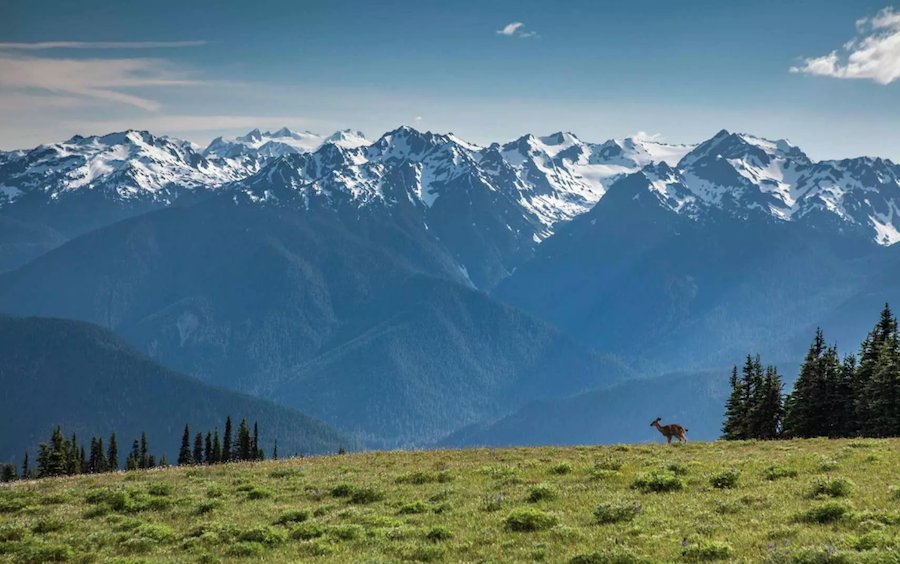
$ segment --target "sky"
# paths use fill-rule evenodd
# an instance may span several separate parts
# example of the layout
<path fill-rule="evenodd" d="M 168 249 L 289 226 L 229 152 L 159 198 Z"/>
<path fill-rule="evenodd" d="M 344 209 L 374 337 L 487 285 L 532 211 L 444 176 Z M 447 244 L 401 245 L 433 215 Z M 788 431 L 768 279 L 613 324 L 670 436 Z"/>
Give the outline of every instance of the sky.
<path fill-rule="evenodd" d="M 43 143 L 134 128 L 205 143 L 219 135 L 236 136 L 256 127 L 273 130 L 283 126 L 325 134 L 344 128 L 359 129 L 372 139 L 401 125 L 456 135 L 476 143 L 504 142 L 522 135 L 570 131 L 588 142 L 639 135 L 674 143 L 697 143 L 724 129 L 789 140 L 816 159 L 877 155 L 900 162 L 900 1 L 864 0 L 645 0 L 637 3 L 618 0 L 495 0 L 424 2 L 420 0 L 262 0 L 246 1 L 169 0 L 0 0 L 0 150 L 27 148 Z"/>

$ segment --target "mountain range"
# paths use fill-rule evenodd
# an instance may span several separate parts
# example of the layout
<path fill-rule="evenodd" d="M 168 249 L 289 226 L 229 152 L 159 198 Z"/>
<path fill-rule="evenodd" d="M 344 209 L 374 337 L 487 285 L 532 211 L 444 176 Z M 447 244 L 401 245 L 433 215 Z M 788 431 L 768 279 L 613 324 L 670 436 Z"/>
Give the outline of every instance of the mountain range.
<path fill-rule="evenodd" d="M 537 435 L 512 417 L 544 402 L 594 401 L 622 405 L 653 390 L 634 379 L 668 373 L 719 375 L 749 353 L 762 353 L 768 362 L 797 362 L 817 325 L 842 343 L 860 342 L 877 307 L 898 297 L 900 167 L 887 160 L 866 157 L 816 162 L 790 143 L 723 131 L 698 145 L 669 145 L 636 138 L 591 144 L 565 132 L 482 146 L 456 137 L 402 127 L 371 141 L 350 129 L 328 136 L 282 130 L 215 140 L 204 149 L 187 142 L 136 131 L 83 138 L 0 155 L 0 299 L 0 312 L 84 320 L 114 331 L 151 358 L 210 383 L 277 401 L 325 420 L 371 448 L 500 441 L 483 429 L 510 420 L 503 442 L 532 442 Z M 697 420 L 707 427 L 720 418 L 718 386 L 690 386 L 707 399 L 695 402 Z M 610 441 L 609 435 L 571 432 L 570 437 Z M 565 434 L 539 435 L 565 442 Z"/>

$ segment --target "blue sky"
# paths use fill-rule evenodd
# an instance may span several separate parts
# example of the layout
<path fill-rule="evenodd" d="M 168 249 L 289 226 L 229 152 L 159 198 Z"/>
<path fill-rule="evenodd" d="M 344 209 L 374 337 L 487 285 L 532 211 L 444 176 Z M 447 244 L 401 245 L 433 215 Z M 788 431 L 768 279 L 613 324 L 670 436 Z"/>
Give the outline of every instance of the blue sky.
<path fill-rule="evenodd" d="M 0 150 L 135 127 L 205 143 L 216 136 L 242 134 L 253 127 L 307 129 L 326 134 L 341 128 L 360 129 L 372 138 L 403 124 L 457 135 L 476 142 L 506 141 L 525 133 L 546 134 L 564 129 L 595 142 L 644 132 L 670 142 L 698 142 L 725 128 L 772 138 L 788 138 L 815 158 L 836 158 L 868 154 L 900 160 L 900 4 L 876 0 L 645 0 L 570 0 L 563 2 L 512 0 L 436 2 L 409 1 L 259 0 L 248 2 L 87 0 L 83 1 L 5 0 L 0 11 Z"/>

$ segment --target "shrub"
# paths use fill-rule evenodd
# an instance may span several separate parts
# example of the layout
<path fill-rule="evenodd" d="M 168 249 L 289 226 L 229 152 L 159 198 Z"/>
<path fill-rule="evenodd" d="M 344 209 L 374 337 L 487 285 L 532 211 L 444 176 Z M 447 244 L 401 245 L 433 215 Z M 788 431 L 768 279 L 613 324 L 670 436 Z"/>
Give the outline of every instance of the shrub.
<path fill-rule="evenodd" d="M 324 536 L 327 531 L 324 525 L 317 522 L 308 521 L 300 524 L 292 529 L 290 533 L 291 538 L 303 540 L 307 540 L 317 538 Z"/>
<path fill-rule="evenodd" d="M 551 528 L 558 524 L 558 518 L 535 508 L 523 508 L 514 510 L 508 515 L 505 521 L 506 526 L 512 531 L 521 532 L 537 531 Z"/>
<path fill-rule="evenodd" d="M 663 470 L 670 472 L 677 476 L 683 476 L 688 474 L 689 469 L 687 465 L 681 462 L 677 461 L 671 461 L 663 465 Z"/>
<path fill-rule="evenodd" d="M 811 509 L 799 516 L 799 520 L 804 522 L 824 524 L 833 522 L 839 520 L 850 513 L 849 507 L 835 501 L 831 501 L 819 506 Z"/>
<path fill-rule="evenodd" d="M 685 489 L 685 484 L 683 480 L 673 474 L 657 472 L 658 473 L 643 474 L 639 475 L 631 485 L 632 489 L 637 489 L 645 493 L 656 492 L 660 492 L 679 491 Z"/>
<path fill-rule="evenodd" d="M 226 552 L 229 556 L 244 557 L 260 556 L 265 552 L 265 548 L 262 544 L 253 542 L 239 542 L 229 546 Z"/>
<path fill-rule="evenodd" d="M 165 482 L 154 482 L 149 485 L 147 490 L 150 495 L 155 496 L 162 497 L 171 495 L 173 488 L 172 484 Z"/>
<path fill-rule="evenodd" d="M 900 500 L 900 487 L 895 486 L 891 486 L 889 490 L 889 499 L 894 500 Z"/>
<path fill-rule="evenodd" d="M 559 463 L 555 465 L 550 468 L 550 473 L 558 475 L 565 475 L 571 473 L 573 469 L 572 465 L 568 462 L 564 461 Z"/>
<path fill-rule="evenodd" d="M 537 484 L 530 487 L 527 498 L 526 498 L 528 502 L 534 503 L 542 501 L 548 501 L 556 499 L 558 496 L 556 489 L 549 485 L 541 483 L 543 484 Z"/>
<path fill-rule="evenodd" d="M 0 542 L 17 542 L 22 540 L 25 538 L 27 530 L 23 527 L 19 527 L 8 524 L 0 526 Z"/>
<path fill-rule="evenodd" d="M 837 461 L 833 459 L 825 459 L 818 461 L 817 466 L 818 470 L 822 472 L 830 472 L 836 470 L 839 466 Z"/>
<path fill-rule="evenodd" d="M 203 515 L 211 512 L 223 506 L 224 504 L 221 500 L 213 499 L 201 503 L 197 506 L 196 513 L 198 515 Z"/>
<path fill-rule="evenodd" d="M 331 496 L 341 498 L 346 497 L 350 497 L 355 490 L 356 489 L 354 485 L 350 484 L 342 483 L 344 484 L 339 484 L 331 489 Z"/>
<path fill-rule="evenodd" d="M 402 560 L 406 560 L 420 562 L 430 562 L 444 559 L 447 550 L 442 546 L 416 546 L 414 547 L 409 547 L 401 551 Z"/>
<path fill-rule="evenodd" d="M 767 468 L 764 473 L 765 480 L 774 481 L 785 478 L 794 478 L 798 476 L 798 471 L 793 468 L 774 465 Z"/>
<path fill-rule="evenodd" d="M 328 534 L 333 537 L 342 540 L 353 540 L 361 538 L 364 532 L 363 527 L 353 524 L 348 524 L 346 525 L 337 525 L 328 529 Z"/>
<path fill-rule="evenodd" d="M 242 542 L 255 543 L 272 546 L 283 543 L 287 540 L 287 534 L 284 530 L 279 530 L 267 525 L 263 525 L 241 532 L 237 539 Z"/>
<path fill-rule="evenodd" d="M 619 502 L 617 503 L 602 503 L 597 506 L 593 513 L 596 520 L 599 524 L 608 524 L 634 520 L 633 519 L 640 511 L 642 507 L 635 502 L 631 503 Z"/>
<path fill-rule="evenodd" d="M 811 489 L 808 494 L 809 497 L 818 497 L 822 496 L 837 497 L 845 497 L 851 495 L 853 488 L 853 484 L 848 479 L 841 478 L 818 480 Z"/>
<path fill-rule="evenodd" d="M 594 468 L 596 470 L 603 470 L 616 472 L 620 470 L 625 465 L 621 460 L 614 458 L 610 457 L 606 459 L 595 463 Z"/>
<path fill-rule="evenodd" d="M 736 488 L 740 477 L 740 472 L 733 469 L 729 471 L 724 471 L 712 474 L 709 479 L 710 485 L 718 489 Z"/>
<path fill-rule="evenodd" d="M 151 539 L 158 542 L 165 542 L 174 540 L 175 536 L 175 531 L 165 524 L 157 523 L 148 523 L 138 527 L 135 532 L 139 537 Z"/>
<path fill-rule="evenodd" d="M 710 561 L 728 559 L 735 553 L 729 544 L 720 541 L 702 540 L 701 542 L 688 544 L 683 549 L 682 555 L 684 559 L 690 561 Z"/>
<path fill-rule="evenodd" d="M 608 551 L 590 553 L 576 556 L 569 560 L 569 564 L 638 564 L 643 561 L 630 552 L 619 550 L 621 551 Z"/>
<path fill-rule="evenodd" d="M 289 510 L 283 513 L 278 519 L 277 524 L 283 525 L 291 523 L 299 523 L 307 520 L 310 516 L 310 511 L 303 509 L 296 509 L 292 510 Z"/>
<path fill-rule="evenodd" d="M 366 488 L 358 488 L 353 491 L 349 497 L 349 502 L 355 504 L 367 504 L 379 501 L 383 499 L 383 494 L 373 488 L 364 487 Z"/>
<path fill-rule="evenodd" d="M 280 467 L 275 469 L 270 472 L 269 476 L 276 479 L 291 478 L 298 478 L 303 476 L 302 470 L 298 468 Z"/>
<path fill-rule="evenodd" d="M 429 512 L 429 506 L 421 501 L 416 501 L 414 502 L 408 503 L 401 506 L 398 511 L 398 514 L 421 514 Z"/>
<path fill-rule="evenodd" d="M 68 527 L 68 522 L 58 519 L 44 518 L 35 523 L 31 531 L 36 534 L 44 534 L 63 530 Z"/>
<path fill-rule="evenodd" d="M 454 535 L 448 528 L 441 526 L 437 526 L 432 528 L 426 533 L 425 538 L 432 542 L 438 542 L 451 539 Z"/>
<path fill-rule="evenodd" d="M 398 484 L 402 484 L 421 485 L 436 482 L 438 478 L 434 475 L 423 472 L 415 472 L 398 476 L 394 481 Z"/>
<path fill-rule="evenodd" d="M 623 444 L 617 444 L 610 448 L 614 451 L 621 452 L 629 452 L 631 451 L 631 447 L 629 445 Z"/>
<path fill-rule="evenodd" d="M 258 486 L 254 486 L 249 490 L 247 492 L 247 500 L 256 500 L 272 498 L 274 495 L 272 491 Z"/>

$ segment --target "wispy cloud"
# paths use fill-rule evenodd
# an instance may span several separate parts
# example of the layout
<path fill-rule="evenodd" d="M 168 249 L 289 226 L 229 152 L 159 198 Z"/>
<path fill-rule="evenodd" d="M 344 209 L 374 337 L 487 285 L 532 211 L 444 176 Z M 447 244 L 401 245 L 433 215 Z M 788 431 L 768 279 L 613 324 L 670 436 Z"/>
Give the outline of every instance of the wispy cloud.
<path fill-rule="evenodd" d="M 524 23 L 520 22 L 513 22 L 508 24 L 501 29 L 496 31 L 496 34 L 506 36 L 524 38 L 534 38 L 539 37 L 535 31 L 524 31 Z"/>
<path fill-rule="evenodd" d="M 140 87 L 186 86 L 198 83 L 188 78 L 187 74 L 165 60 L 143 58 L 121 59 L 65 59 L 7 56 L 0 54 L 0 94 L 28 94 L 36 90 L 63 96 L 97 100 L 134 106 L 150 111 L 158 110 L 161 106 L 158 102 L 142 96 L 127 92 L 127 90 Z"/>
<path fill-rule="evenodd" d="M 841 54 L 836 50 L 825 56 L 804 59 L 803 65 L 791 67 L 790 72 L 847 79 L 867 79 L 885 85 L 900 79 L 900 12 L 890 7 L 883 9 L 873 17 L 860 19 L 856 23 L 859 36 L 842 45 L 846 54 Z"/>
<path fill-rule="evenodd" d="M 0 50 L 35 50 L 58 49 L 140 49 L 193 47 L 206 45 L 207 41 L 141 42 L 87 42 L 65 41 L 55 41 L 53 42 L 19 43 L 0 42 Z"/>
<path fill-rule="evenodd" d="M 128 129 L 148 130 L 155 133 L 166 133 L 197 132 L 236 129 L 295 127 L 309 127 L 313 122 L 307 119 L 298 117 L 283 117 L 242 115 L 169 115 L 155 114 L 144 117 L 112 120 L 66 120 L 61 124 L 69 130 L 77 132 L 91 131 L 98 132 L 120 131 Z"/>
<path fill-rule="evenodd" d="M 646 141 L 652 141 L 657 142 L 662 141 L 663 135 L 659 133 L 652 134 L 644 131 L 639 131 L 631 136 L 634 140 Z"/>

